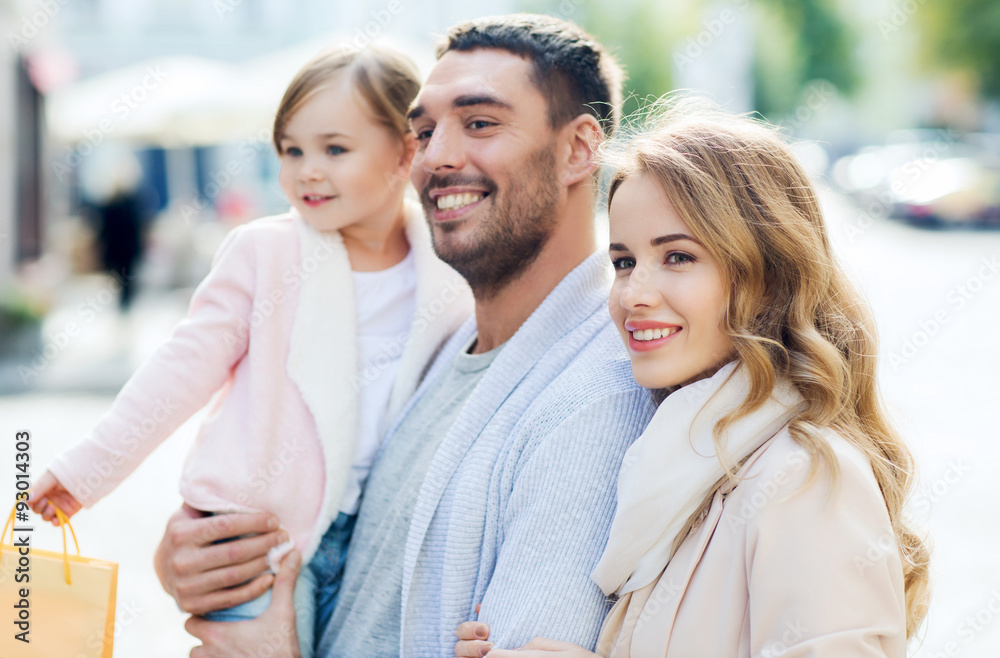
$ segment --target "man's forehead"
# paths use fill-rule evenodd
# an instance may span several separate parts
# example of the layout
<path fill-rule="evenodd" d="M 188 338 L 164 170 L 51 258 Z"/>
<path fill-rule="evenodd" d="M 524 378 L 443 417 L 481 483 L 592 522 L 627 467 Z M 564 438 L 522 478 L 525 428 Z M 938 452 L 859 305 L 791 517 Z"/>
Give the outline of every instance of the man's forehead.
<path fill-rule="evenodd" d="M 529 82 L 530 65 L 527 60 L 508 51 L 497 49 L 476 49 L 469 51 L 447 51 L 434 66 L 414 102 L 415 107 L 442 104 L 450 105 L 456 97 L 470 95 L 488 95 L 500 98 L 506 98 Z"/>

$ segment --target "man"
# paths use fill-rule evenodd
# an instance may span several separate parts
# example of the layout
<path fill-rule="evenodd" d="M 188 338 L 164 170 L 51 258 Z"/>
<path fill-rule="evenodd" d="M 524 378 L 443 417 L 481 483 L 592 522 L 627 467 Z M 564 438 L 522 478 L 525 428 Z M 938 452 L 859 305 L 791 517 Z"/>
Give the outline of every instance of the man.
<path fill-rule="evenodd" d="M 620 71 L 595 41 L 570 23 L 543 16 L 518 15 L 476 20 L 453 28 L 409 115 L 419 144 L 411 175 L 427 212 L 437 253 L 468 280 L 476 299 L 475 323 L 470 320 L 443 349 L 416 394 L 388 434 L 366 486 L 345 569 L 341 593 L 329 624 L 319 631 L 317 656 L 451 655 L 458 623 L 474 617 L 477 603 L 498 647 L 519 646 L 538 634 L 592 647 L 609 604 L 589 576 L 603 549 L 614 508 L 616 478 L 621 458 L 654 412 L 651 397 L 632 380 L 628 358 L 607 313 L 608 256 L 594 253 L 595 146 L 615 128 L 620 97 Z M 182 513 L 171 520 L 156 563 L 163 583 L 186 610 L 196 613 L 253 598 L 271 583 L 267 576 L 232 590 L 218 590 L 260 574 L 263 551 L 278 541 L 263 515 L 239 515 L 220 531 Z M 286 563 L 276 579 L 271 609 L 256 621 L 219 625 L 192 618 L 187 629 L 206 643 L 191 656 L 242 655 L 268 643 L 274 656 L 295 653 L 290 591 L 295 569 Z M 265 534 L 213 547 L 211 540 L 253 532 Z"/>

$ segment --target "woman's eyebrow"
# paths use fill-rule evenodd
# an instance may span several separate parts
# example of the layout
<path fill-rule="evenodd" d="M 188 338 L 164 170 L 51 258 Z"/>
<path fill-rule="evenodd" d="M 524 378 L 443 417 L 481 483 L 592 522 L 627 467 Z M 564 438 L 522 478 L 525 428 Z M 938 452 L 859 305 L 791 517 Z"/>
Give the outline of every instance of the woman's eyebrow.
<path fill-rule="evenodd" d="M 697 239 L 689 235 L 681 233 L 675 233 L 653 238 L 650 242 L 651 246 L 658 246 L 667 243 L 679 240 L 688 240 L 696 243 L 701 244 Z"/>
<path fill-rule="evenodd" d="M 621 243 L 611 243 L 609 246 L 609 251 L 628 251 L 627 247 Z"/>

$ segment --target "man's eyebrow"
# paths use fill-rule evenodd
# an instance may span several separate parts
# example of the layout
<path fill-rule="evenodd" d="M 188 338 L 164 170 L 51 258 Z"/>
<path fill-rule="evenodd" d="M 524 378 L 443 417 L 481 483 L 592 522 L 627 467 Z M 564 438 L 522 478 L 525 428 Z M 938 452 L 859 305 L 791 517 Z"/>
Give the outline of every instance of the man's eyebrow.
<path fill-rule="evenodd" d="M 453 108 L 460 108 L 476 106 L 487 106 L 499 109 L 508 110 L 514 109 L 512 105 L 494 96 L 487 94 L 470 94 L 456 97 L 452 102 Z M 422 105 L 416 105 L 408 111 L 406 117 L 408 121 L 413 121 L 423 116 L 426 112 L 426 108 Z"/>
<path fill-rule="evenodd" d="M 510 104 L 494 96 L 487 94 L 470 94 L 456 97 L 452 103 L 453 107 L 458 108 L 483 105 L 506 110 L 514 109 Z"/>
<path fill-rule="evenodd" d="M 667 243 L 679 240 L 688 240 L 696 243 L 701 244 L 698 240 L 693 237 L 683 233 L 675 233 L 653 238 L 650 242 L 651 246 L 658 246 Z"/>
<path fill-rule="evenodd" d="M 422 105 L 417 105 L 412 108 L 407 112 L 406 116 L 407 120 L 412 121 L 417 119 L 422 116 L 426 112 L 426 108 Z"/>

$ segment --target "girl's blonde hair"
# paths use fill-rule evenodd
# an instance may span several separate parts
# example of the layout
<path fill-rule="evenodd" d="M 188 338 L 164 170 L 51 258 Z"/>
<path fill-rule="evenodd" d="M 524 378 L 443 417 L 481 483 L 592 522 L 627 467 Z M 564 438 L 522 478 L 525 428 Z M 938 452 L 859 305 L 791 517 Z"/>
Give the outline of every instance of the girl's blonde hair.
<path fill-rule="evenodd" d="M 741 366 L 752 384 L 745 402 L 716 425 L 716 447 L 725 468 L 721 431 L 737 419 L 757 409 L 768 399 L 778 376 L 792 381 L 808 405 L 789 425 L 790 434 L 812 457 L 814 476 L 821 459 L 837 477 L 837 468 L 831 447 L 816 428 L 833 427 L 868 457 L 886 504 L 903 564 L 906 601 L 907 637 L 912 636 L 925 616 L 928 602 L 928 546 L 907 524 L 902 509 L 913 486 L 913 458 L 887 418 L 877 384 L 877 345 L 874 322 L 867 307 L 836 260 L 828 240 L 817 195 L 803 167 L 776 129 L 752 118 L 729 115 L 701 100 L 671 98 L 655 102 L 640 133 L 616 151 L 613 144 L 603 156 L 615 169 L 608 195 L 608 204 L 623 181 L 643 174 L 661 186 L 676 212 L 718 263 L 724 280 L 731 281 L 724 323 Z M 703 508 L 690 518 L 688 528 L 695 526 Z"/>
<path fill-rule="evenodd" d="M 402 140 L 409 130 L 406 114 L 420 87 L 420 75 L 414 63 L 401 52 L 379 45 L 369 45 L 363 49 L 347 46 L 340 46 L 323 51 L 304 66 L 291 81 L 278 107 L 273 126 L 273 141 L 277 152 L 281 155 L 280 141 L 289 120 L 315 93 L 339 78 L 342 74 L 350 76 L 354 88 L 369 108 L 376 119 Z"/>

